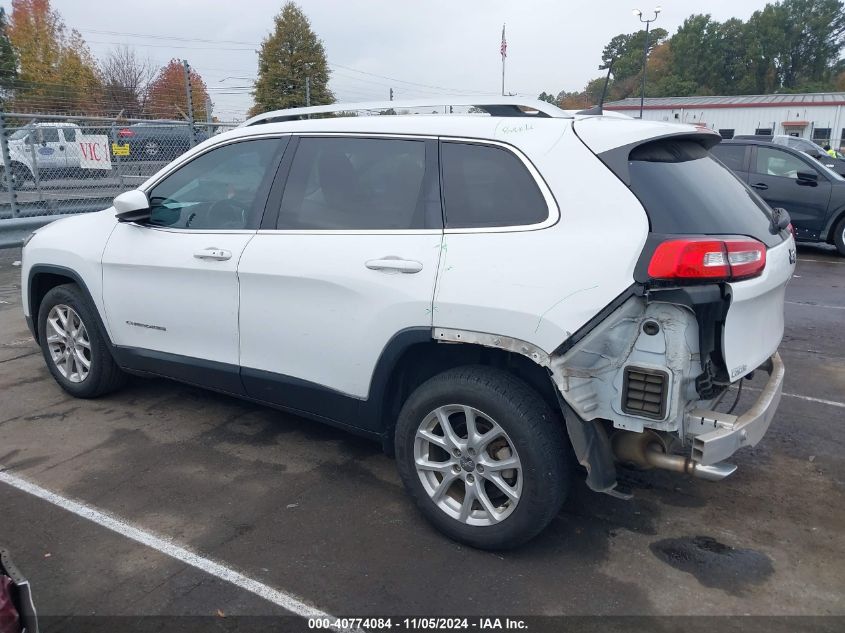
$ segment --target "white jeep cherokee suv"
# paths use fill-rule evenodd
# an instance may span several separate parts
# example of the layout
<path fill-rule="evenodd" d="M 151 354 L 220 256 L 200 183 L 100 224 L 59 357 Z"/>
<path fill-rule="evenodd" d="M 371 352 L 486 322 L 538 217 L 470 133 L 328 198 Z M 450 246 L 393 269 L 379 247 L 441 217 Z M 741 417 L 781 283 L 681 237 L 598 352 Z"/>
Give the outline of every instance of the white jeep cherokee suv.
<path fill-rule="evenodd" d="M 487 114 L 305 118 L 312 114 L 387 107 L 383 104 L 348 104 L 268 113 L 200 144 L 101 212 L 60 220 L 34 233 L 23 250 L 22 287 L 24 312 L 55 381 L 75 397 L 96 397 L 120 386 L 126 373 L 164 376 L 283 409 L 377 439 L 395 457 L 404 484 L 426 517 L 450 537 L 481 548 L 513 547 L 538 534 L 561 509 L 577 459 L 590 489 L 618 495 L 616 464 L 666 469 L 714 480 L 734 472 L 726 461 L 737 449 L 757 443 L 766 431 L 780 399 L 783 370 L 777 351 L 783 332 L 784 290 L 795 266 L 795 247 L 786 216 L 774 211 L 707 151 L 720 138 L 711 131 L 611 115 L 566 112 L 544 102 L 494 98 L 453 101 Z M 730 414 L 716 410 L 728 387 L 757 369 L 770 376 L 749 410 Z M 426 107 L 416 101 L 393 108 Z"/>

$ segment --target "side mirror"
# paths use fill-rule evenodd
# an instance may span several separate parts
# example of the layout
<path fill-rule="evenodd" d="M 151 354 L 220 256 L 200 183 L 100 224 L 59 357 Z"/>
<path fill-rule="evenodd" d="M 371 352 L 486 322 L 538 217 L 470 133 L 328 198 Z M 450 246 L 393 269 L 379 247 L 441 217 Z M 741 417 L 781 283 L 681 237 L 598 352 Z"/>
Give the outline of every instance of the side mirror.
<path fill-rule="evenodd" d="M 114 198 L 113 205 L 116 211 L 115 215 L 119 222 L 138 222 L 148 220 L 151 214 L 150 204 L 147 195 L 143 192 L 139 190 L 131 190 L 120 194 Z"/>
<path fill-rule="evenodd" d="M 798 184 L 806 186 L 816 186 L 819 178 L 817 173 L 813 172 L 798 172 L 797 174 Z"/>
<path fill-rule="evenodd" d="M 822 155 L 819 151 L 815 150 L 806 150 L 808 151 L 804 152 L 813 158 L 819 160 L 822 156 Z"/>

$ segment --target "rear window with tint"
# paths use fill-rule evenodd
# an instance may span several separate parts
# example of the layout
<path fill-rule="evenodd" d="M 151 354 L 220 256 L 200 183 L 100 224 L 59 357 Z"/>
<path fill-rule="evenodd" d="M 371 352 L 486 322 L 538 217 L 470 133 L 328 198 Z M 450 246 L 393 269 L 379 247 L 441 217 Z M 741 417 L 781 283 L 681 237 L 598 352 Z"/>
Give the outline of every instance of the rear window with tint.
<path fill-rule="evenodd" d="M 444 141 L 441 145 L 441 161 L 443 197 L 447 228 L 469 228 L 523 226 L 541 223 L 548 218 L 549 208 L 536 182 L 522 161 L 510 151 L 499 147 Z"/>
<path fill-rule="evenodd" d="M 653 232 L 668 234 L 744 235 L 754 237 L 771 247 L 782 242 L 781 237 L 772 234 L 770 212 L 766 204 L 697 142 L 684 140 L 659 140 L 636 147 L 629 154 L 629 169 L 631 188 L 646 209 Z"/>

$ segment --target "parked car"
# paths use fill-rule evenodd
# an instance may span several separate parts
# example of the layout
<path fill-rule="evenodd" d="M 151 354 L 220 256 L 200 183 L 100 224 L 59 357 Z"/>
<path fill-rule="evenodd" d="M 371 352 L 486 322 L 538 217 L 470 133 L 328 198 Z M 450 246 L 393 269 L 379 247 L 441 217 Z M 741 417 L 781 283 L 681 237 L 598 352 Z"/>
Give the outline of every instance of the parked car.
<path fill-rule="evenodd" d="M 736 135 L 732 139 L 741 140 L 756 140 L 770 142 L 803 152 L 820 162 L 840 175 L 845 176 L 845 159 L 842 159 L 841 155 L 834 157 L 830 155 L 818 144 L 808 139 L 786 135 Z"/>
<path fill-rule="evenodd" d="M 175 123 L 171 121 L 150 121 L 134 123 L 118 130 L 116 143 L 123 145 L 128 145 L 129 153 L 125 155 L 127 160 L 151 161 L 170 161 L 189 150 L 192 146 L 208 139 L 207 133 L 184 124 Z M 193 134 L 193 145 L 190 139 Z"/>
<path fill-rule="evenodd" d="M 111 168 L 110 150 L 107 136 L 87 134 L 75 123 L 65 122 L 38 122 L 20 128 L 10 135 L 8 141 L 11 177 L 13 186 L 19 186 L 28 181 L 34 181 L 36 172 L 39 178 L 62 177 L 78 177 L 108 173 Z M 0 185 L 5 189 L 7 185 L 4 165 L 0 163 Z"/>
<path fill-rule="evenodd" d="M 826 242 L 836 246 L 840 254 L 845 255 L 845 178 L 809 157 L 805 153 L 784 146 L 757 140 L 744 139 L 724 141 L 712 149 L 713 154 L 750 186 L 772 207 L 784 208 L 788 211 L 798 240 L 810 242 Z"/>
<path fill-rule="evenodd" d="M 617 465 L 664 469 L 712 480 L 724 479 L 737 468 L 727 461 L 736 450 L 759 443 L 776 411 L 785 370 L 776 351 L 783 335 L 784 289 L 795 267 L 795 244 L 788 225 L 709 153 L 719 135 L 689 126 L 639 121 L 617 115 L 573 115 L 545 102 L 506 98 L 449 99 L 453 105 L 473 105 L 492 115 L 370 116 L 299 119 L 306 115 L 356 111 L 355 103 L 267 113 L 199 145 L 103 212 L 63 219 L 36 231 L 23 248 L 22 301 L 26 318 L 57 384 L 75 397 L 94 398 L 123 386 L 125 372 L 164 376 L 267 404 L 370 437 L 395 456 L 402 480 L 424 515 L 450 537 L 480 548 L 512 548 L 539 533 L 558 514 L 571 482 L 573 454 L 592 490 L 628 498 L 617 486 Z M 768 377 L 751 408 L 727 414 L 716 409 L 727 389 L 755 370 Z M 439 101 L 374 105 L 431 110 Z"/>

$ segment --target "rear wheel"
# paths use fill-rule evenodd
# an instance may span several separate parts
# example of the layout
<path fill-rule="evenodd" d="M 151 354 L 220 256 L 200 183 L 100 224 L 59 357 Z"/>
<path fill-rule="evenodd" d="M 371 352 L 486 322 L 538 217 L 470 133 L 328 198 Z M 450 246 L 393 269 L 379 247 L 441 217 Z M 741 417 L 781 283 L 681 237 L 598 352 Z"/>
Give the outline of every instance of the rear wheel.
<path fill-rule="evenodd" d="M 115 390 L 125 383 L 125 375 L 114 362 L 105 339 L 98 328 L 93 307 L 75 284 L 66 284 L 51 289 L 45 296 L 40 305 L 38 317 L 38 331 L 42 352 L 50 372 L 61 387 L 73 396 L 81 398 L 93 398 Z"/>
<path fill-rule="evenodd" d="M 405 486 L 425 516 L 440 530 L 455 540 L 483 549 L 505 549 L 517 546 L 538 534 L 558 513 L 568 490 L 568 470 L 562 425 L 539 395 L 518 379 L 503 371 L 487 367 L 465 367 L 448 371 L 429 380 L 414 391 L 403 407 L 397 422 L 395 445 L 398 468 Z"/>
<path fill-rule="evenodd" d="M 840 255 L 845 256 L 845 217 L 838 222 L 834 231 L 834 243 Z"/>

